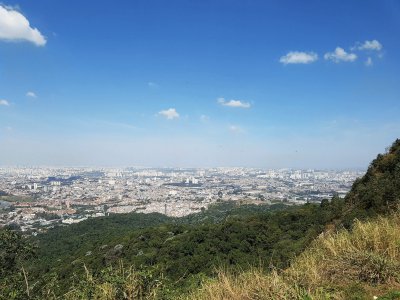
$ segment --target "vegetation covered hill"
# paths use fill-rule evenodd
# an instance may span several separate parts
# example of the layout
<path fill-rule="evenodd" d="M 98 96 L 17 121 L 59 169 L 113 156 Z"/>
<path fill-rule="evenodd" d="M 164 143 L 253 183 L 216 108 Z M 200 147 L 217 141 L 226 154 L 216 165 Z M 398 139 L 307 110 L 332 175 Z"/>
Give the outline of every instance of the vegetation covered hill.
<path fill-rule="evenodd" d="M 33 243 L 37 246 L 36 259 L 31 259 L 33 253 L 31 243 L 10 230 L 1 230 L 2 247 L 0 251 L 0 257 L 13 257 L 13 264 L 6 264 L 7 259 L 1 259 L 3 276 L 0 280 L 0 299 L 236 299 L 371 299 L 371 295 L 381 296 L 388 289 L 399 289 L 400 218 L 398 214 L 371 221 L 366 219 L 391 214 L 398 209 L 400 190 L 400 141 L 396 140 L 386 154 L 380 155 L 372 162 L 365 176 L 356 181 L 345 200 L 335 197 L 318 205 L 308 204 L 304 206 L 274 209 L 248 206 L 242 208 L 217 206 L 208 211 L 181 219 L 174 219 L 157 214 L 147 215 L 129 214 L 91 220 L 65 228 L 58 228 L 38 237 Z M 396 300 L 396 292 L 388 296 Z"/>
<path fill-rule="evenodd" d="M 261 206 L 247 205 L 238 207 L 235 203 L 225 202 L 211 207 L 206 211 L 181 218 L 171 218 L 158 213 L 148 214 L 139 214 L 135 213 L 114 215 L 92 219 L 76 224 L 55 228 L 33 239 L 38 245 L 38 259 L 34 264 L 40 267 L 40 272 L 46 272 L 54 268 L 62 269 L 62 274 L 68 275 L 67 269 L 74 269 L 70 262 L 79 261 L 87 263 L 98 260 L 94 267 L 103 267 L 106 263 L 122 257 L 135 257 L 138 252 L 147 254 L 148 244 L 157 244 L 162 237 L 172 240 L 172 234 L 190 230 L 200 224 L 205 227 L 222 222 L 228 219 L 249 216 L 259 213 L 284 209 L 286 205 Z M 133 253 L 134 250 L 127 247 L 134 236 L 139 238 L 140 249 Z M 122 249 L 113 252 L 111 248 L 122 244 Z M 136 259 L 142 264 L 142 260 Z M 145 239 L 145 235 L 150 237 Z"/>
<path fill-rule="evenodd" d="M 385 154 L 379 154 L 376 159 L 372 161 L 365 175 L 361 178 L 355 181 L 350 192 L 346 197 L 347 211 L 343 212 L 353 216 L 373 216 L 379 214 L 384 214 L 397 209 L 400 203 L 400 139 L 397 139 L 387 151 Z"/>
<path fill-rule="evenodd" d="M 397 213 L 388 217 L 380 217 L 373 221 L 356 221 L 351 231 L 344 229 L 336 233 L 324 233 L 317 238 L 306 251 L 296 258 L 286 270 L 279 272 L 275 270 L 269 273 L 256 269 L 240 273 L 232 273 L 220 271 L 216 279 L 212 279 L 204 283 L 201 288 L 183 297 L 187 299 L 200 300 L 217 300 L 230 299 L 234 300 L 251 299 L 312 299 L 316 300 L 331 299 L 341 299 L 345 300 L 358 299 L 400 299 L 400 215 Z"/>
<path fill-rule="evenodd" d="M 267 270 L 270 265 L 286 267 L 289 261 L 303 250 L 325 228 L 325 224 L 339 216 L 335 214 L 341 210 L 331 208 L 340 203 L 336 200 L 326 206 L 310 205 L 288 208 L 282 211 L 247 214 L 249 207 L 245 208 L 242 216 L 237 208 L 235 214 L 230 214 L 220 222 L 207 222 L 191 224 L 170 219 L 157 225 L 127 230 L 118 230 L 120 226 L 106 218 L 52 231 L 40 237 L 39 242 L 38 257 L 30 269 L 31 275 L 47 281 L 45 274 L 56 273 L 59 280 L 60 293 L 65 292 L 71 284 L 72 274 L 83 275 L 85 265 L 96 276 L 105 268 L 117 265 L 122 261 L 126 265 L 131 265 L 138 271 L 151 273 L 153 277 L 163 281 L 166 290 L 185 290 L 200 282 L 206 276 L 214 276 L 216 267 L 222 266 L 246 269 L 253 265 L 263 264 Z M 89 224 L 99 224 L 105 222 L 110 226 L 103 233 Z M 147 216 L 159 219 L 160 215 Z M 130 216 L 124 216 L 127 222 Z"/>

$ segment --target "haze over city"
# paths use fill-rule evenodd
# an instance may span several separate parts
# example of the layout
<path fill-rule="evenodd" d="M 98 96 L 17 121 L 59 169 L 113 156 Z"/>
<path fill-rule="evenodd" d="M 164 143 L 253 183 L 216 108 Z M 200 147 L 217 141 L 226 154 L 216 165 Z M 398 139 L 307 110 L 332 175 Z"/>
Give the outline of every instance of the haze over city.
<path fill-rule="evenodd" d="M 0 165 L 59 166 L 109 166 L 198 167 L 235 166 L 266 168 L 295 168 L 340 169 L 363 168 L 400 134 L 399 72 L 400 66 L 400 3 L 396 1 L 252 1 L 116 1 L 22 1 L 0 3 Z"/>

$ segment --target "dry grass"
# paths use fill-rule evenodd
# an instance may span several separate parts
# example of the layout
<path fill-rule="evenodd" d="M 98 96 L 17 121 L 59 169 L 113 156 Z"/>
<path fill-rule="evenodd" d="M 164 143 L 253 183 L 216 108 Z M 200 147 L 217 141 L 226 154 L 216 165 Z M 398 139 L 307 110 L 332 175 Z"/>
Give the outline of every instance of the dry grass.
<path fill-rule="evenodd" d="M 362 222 L 356 221 L 351 232 L 345 230 L 335 233 L 322 234 L 306 251 L 293 261 L 291 267 L 279 273 L 275 272 L 265 274 L 259 270 L 254 270 L 236 275 L 221 271 L 217 279 L 205 282 L 201 288 L 189 295 L 184 299 L 203 300 L 225 300 L 298 299 L 313 299 L 317 300 L 328 299 L 349 299 L 349 295 L 356 285 L 367 299 L 371 299 L 376 295 L 384 294 L 388 288 L 400 289 L 400 213 L 386 218 L 381 217 L 374 221 Z"/>
<path fill-rule="evenodd" d="M 153 281 L 152 286 L 147 286 L 143 281 L 143 276 L 136 272 L 133 267 L 125 267 L 121 261 L 119 265 L 116 269 L 111 267 L 107 269 L 99 276 L 94 277 L 88 269 L 84 266 L 86 273 L 85 279 L 80 279 L 62 298 L 73 300 L 79 299 L 84 300 L 108 300 L 121 299 L 148 300 L 157 298 L 157 283 Z"/>
<path fill-rule="evenodd" d="M 340 286 L 342 282 L 359 281 L 371 284 L 398 283 L 400 271 L 400 215 L 397 214 L 388 218 L 381 217 L 374 221 L 362 222 L 356 221 L 351 232 L 344 230 L 337 233 L 322 235 L 312 244 L 310 248 L 297 258 L 289 269 L 285 271 L 285 275 L 301 285 L 309 288 L 313 288 L 335 284 Z"/>
<path fill-rule="evenodd" d="M 204 284 L 202 288 L 198 291 L 185 297 L 184 299 L 196 299 L 200 300 L 213 299 L 239 300 L 262 299 L 274 299 L 278 300 L 293 299 L 304 299 L 300 296 L 305 294 L 304 292 L 294 284 L 290 285 L 280 276 L 276 272 L 266 275 L 261 270 L 253 269 L 253 270 L 239 274 L 230 274 L 227 272 L 220 272 L 217 279 Z"/>

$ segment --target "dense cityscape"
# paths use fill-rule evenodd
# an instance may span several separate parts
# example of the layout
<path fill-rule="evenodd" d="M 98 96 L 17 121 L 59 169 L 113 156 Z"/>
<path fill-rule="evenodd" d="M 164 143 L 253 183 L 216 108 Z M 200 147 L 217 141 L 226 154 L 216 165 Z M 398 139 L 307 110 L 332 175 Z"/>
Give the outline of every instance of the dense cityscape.
<path fill-rule="evenodd" d="M 0 226 L 7 225 L 19 226 L 24 231 L 31 230 L 35 231 L 58 224 L 73 224 L 92 217 L 98 217 L 116 213 L 140 212 L 145 213 L 158 212 L 169 216 L 180 217 L 206 209 L 211 204 L 224 201 L 236 201 L 241 204 L 261 204 L 284 203 L 288 205 L 303 204 L 307 202 L 319 202 L 323 199 L 329 199 L 336 194 L 343 198 L 356 178 L 363 175 L 364 171 L 298 170 L 287 169 L 267 170 L 244 168 L 172 169 L 127 168 L 123 169 L 99 168 L 38 168 L 16 167 L 14 168 L 0 168 Z"/>

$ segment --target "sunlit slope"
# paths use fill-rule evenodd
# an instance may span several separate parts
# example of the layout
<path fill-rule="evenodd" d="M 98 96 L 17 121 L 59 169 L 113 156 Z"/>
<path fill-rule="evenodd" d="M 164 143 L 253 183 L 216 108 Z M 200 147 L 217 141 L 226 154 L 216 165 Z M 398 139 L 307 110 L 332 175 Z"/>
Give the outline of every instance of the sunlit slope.
<path fill-rule="evenodd" d="M 212 299 L 238 299 L 362 299 L 373 299 L 373 297 L 386 295 L 387 299 L 400 299 L 400 283 L 400 213 L 387 217 L 380 217 L 373 221 L 355 222 L 352 231 L 342 230 L 336 233 L 328 233 L 320 235 L 307 250 L 294 260 L 289 268 L 281 272 L 275 271 L 268 274 L 256 269 L 238 274 L 231 274 L 223 271 L 219 273 L 218 278 L 207 282 L 198 290 L 182 298 L 199 300 Z"/>
<path fill-rule="evenodd" d="M 387 151 L 385 154 L 380 154 L 371 162 L 365 175 L 361 178 L 355 181 L 350 192 L 346 197 L 346 202 L 349 209 L 354 212 L 353 215 L 357 213 L 364 214 L 377 214 L 386 213 L 391 211 L 397 209 L 400 203 L 400 139 L 397 139 Z"/>

